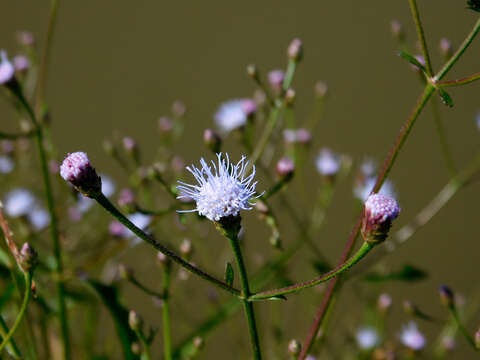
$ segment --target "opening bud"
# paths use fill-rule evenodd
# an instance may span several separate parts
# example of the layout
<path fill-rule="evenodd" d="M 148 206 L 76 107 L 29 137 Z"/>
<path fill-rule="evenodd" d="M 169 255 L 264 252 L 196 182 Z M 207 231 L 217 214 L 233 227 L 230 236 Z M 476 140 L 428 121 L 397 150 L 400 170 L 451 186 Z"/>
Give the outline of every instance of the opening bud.
<path fill-rule="evenodd" d="M 301 350 L 301 345 L 299 341 L 295 339 L 293 339 L 289 342 L 288 347 L 288 351 L 293 357 L 297 357 L 300 354 Z"/>
<path fill-rule="evenodd" d="M 303 44 L 302 42 L 299 38 L 295 38 L 290 44 L 287 50 L 288 59 L 298 62 L 303 58 Z"/>
<path fill-rule="evenodd" d="M 82 152 L 69 153 L 64 160 L 60 168 L 60 174 L 64 180 L 69 182 L 81 193 L 85 196 L 93 198 L 101 193 L 101 179 L 97 174 L 95 169 L 91 165 L 86 153 Z"/>
<path fill-rule="evenodd" d="M 291 159 L 287 157 L 283 157 L 277 162 L 276 167 L 276 171 L 279 176 L 284 179 L 289 179 L 293 176 L 295 168 L 295 164 L 294 163 Z"/>
<path fill-rule="evenodd" d="M 380 194 L 371 194 L 365 202 L 364 209 L 364 214 L 361 231 L 363 237 L 365 241 L 371 244 L 376 244 L 385 240 L 392 225 L 392 221 L 398 216 L 401 210 L 394 198 Z"/>
<path fill-rule="evenodd" d="M 36 252 L 33 248 L 29 243 L 24 243 L 21 249 L 20 254 L 20 264 L 22 268 L 25 272 L 28 272 L 33 270 L 37 264 L 38 260 L 38 256 Z"/>

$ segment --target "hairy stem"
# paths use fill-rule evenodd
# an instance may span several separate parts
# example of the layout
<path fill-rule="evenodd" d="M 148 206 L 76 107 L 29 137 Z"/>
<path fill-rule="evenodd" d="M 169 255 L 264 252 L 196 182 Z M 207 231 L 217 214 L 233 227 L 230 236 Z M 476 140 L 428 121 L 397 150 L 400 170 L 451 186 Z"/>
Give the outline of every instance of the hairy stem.
<path fill-rule="evenodd" d="M 165 360 L 172 360 L 172 349 L 171 332 L 170 311 L 170 307 L 169 305 L 170 301 L 169 297 L 170 277 L 170 267 L 167 265 L 163 267 L 162 272 L 163 284 L 162 282 L 163 292 L 162 317 L 163 331 L 163 338 L 164 356 Z"/>

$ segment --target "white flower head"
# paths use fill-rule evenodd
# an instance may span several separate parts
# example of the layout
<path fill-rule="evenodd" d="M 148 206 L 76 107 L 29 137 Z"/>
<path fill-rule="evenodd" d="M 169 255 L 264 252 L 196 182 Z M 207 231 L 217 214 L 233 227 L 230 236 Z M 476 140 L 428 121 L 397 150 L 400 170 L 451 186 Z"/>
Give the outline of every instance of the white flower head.
<path fill-rule="evenodd" d="M 370 326 L 364 326 L 366 327 L 362 327 L 357 331 L 356 336 L 356 340 L 359 347 L 364 350 L 370 350 L 376 347 L 379 343 L 379 335 L 376 329 Z"/>
<path fill-rule="evenodd" d="M 401 334 L 401 342 L 407 347 L 413 350 L 418 351 L 422 349 L 426 345 L 426 340 L 423 334 L 419 331 L 415 322 L 411 321 L 407 325 L 403 327 Z"/>
<path fill-rule="evenodd" d="M 177 199 L 192 198 L 196 203 L 196 209 L 183 211 L 184 212 L 197 212 L 212 221 L 219 221 L 221 218 L 229 216 L 237 216 L 241 210 L 250 210 L 254 204 L 249 202 L 253 198 L 257 198 L 255 189 L 257 182 L 253 181 L 255 174 L 255 166 L 247 177 L 246 173 L 249 163 L 243 155 L 241 159 L 237 164 L 231 163 L 227 153 L 224 158 L 221 153 L 217 153 L 218 163 L 212 161 L 210 166 L 203 158 L 200 160 L 201 168 L 193 166 L 186 169 L 193 174 L 199 185 L 187 184 L 179 181 L 180 185 L 176 188 L 181 192 Z"/>
<path fill-rule="evenodd" d="M 234 99 L 226 102 L 222 104 L 214 115 L 214 119 L 217 126 L 220 131 L 225 134 L 230 132 L 235 129 L 239 128 L 245 125 L 250 114 L 256 111 L 256 107 L 254 102 L 250 99 Z"/>
<path fill-rule="evenodd" d="M 5 198 L 5 202 L 4 206 L 6 214 L 11 217 L 18 217 L 26 215 L 30 212 L 33 207 L 35 203 L 35 198 L 33 194 L 29 190 L 22 188 L 18 188 L 13 190 L 6 194 Z"/>

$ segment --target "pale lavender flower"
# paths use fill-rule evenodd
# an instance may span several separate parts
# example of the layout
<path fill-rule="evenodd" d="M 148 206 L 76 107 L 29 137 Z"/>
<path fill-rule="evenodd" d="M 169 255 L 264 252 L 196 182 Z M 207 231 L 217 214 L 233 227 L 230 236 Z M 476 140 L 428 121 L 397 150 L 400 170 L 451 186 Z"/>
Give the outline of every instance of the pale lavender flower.
<path fill-rule="evenodd" d="M 317 360 L 317 358 L 311 355 L 306 355 L 308 356 L 304 359 L 307 360 Z"/>
<path fill-rule="evenodd" d="M 292 144 L 296 142 L 297 137 L 297 133 L 295 129 L 287 129 L 283 130 L 283 135 L 284 141 L 288 144 Z"/>
<path fill-rule="evenodd" d="M 448 351 L 449 351 L 453 350 L 456 346 L 456 342 L 454 336 L 450 335 L 443 335 L 441 339 L 441 343 L 444 349 Z"/>
<path fill-rule="evenodd" d="M 389 294 L 384 293 L 380 295 L 377 302 L 379 310 L 384 312 L 385 311 L 391 307 L 392 303 L 392 299 Z"/>
<path fill-rule="evenodd" d="M 250 199 L 257 198 L 255 190 L 257 182 L 253 182 L 255 174 L 255 166 L 248 177 L 246 173 L 249 163 L 243 155 L 242 159 L 236 164 L 231 163 L 227 153 L 223 159 L 221 153 L 217 154 L 218 164 L 212 161 L 210 167 L 203 158 L 200 161 L 201 169 L 193 166 L 186 169 L 192 173 L 198 183 L 197 185 L 191 185 L 179 181 L 180 185 L 176 187 L 180 192 L 179 199 L 188 198 L 193 198 L 197 205 L 195 209 L 180 212 L 193 212 L 195 211 L 213 221 L 219 221 L 221 218 L 229 216 L 237 216 L 241 210 L 250 210 L 254 204 L 250 203 Z"/>
<path fill-rule="evenodd" d="M 312 138 L 310 131 L 304 128 L 300 128 L 297 130 L 296 137 L 296 141 L 301 144 L 307 144 L 311 142 Z"/>
<path fill-rule="evenodd" d="M 279 92 L 282 88 L 285 75 L 284 71 L 279 69 L 277 70 L 273 70 L 268 73 L 268 81 L 270 85 L 275 92 Z"/>
<path fill-rule="evenodd" d="M 354 188 L 354 196 L 363 202 L 366 201 L 368 197 L 373 189 L 376 181 L 376 177 L 368 177 L 368 178 L 356 184 Z M 396 197 L 396 193 L 394 189 L 393 183 L 388 179 L 384 181 L 379 193 L 380 194 L 391 197 Z"/>
<path fill-rule="evenodd" d="M 359 347 L 363 350 L 370 350 L 374 348 L 379 344 L 380 340 L 379 335 L 376 329 L 370 326 L 364 326 L 366 327 L 362 327 L 357 331 L 356 336 L 356 341 Z"/>
<path fill-rule="evenodd" d="M 276 171 L 280 176 L 285 177 L 292 175 L 295 169 L 295 165 L 293 161 L 289 158 L 287 157 L 283 157 L 277 162 L 276 167 Z"/>
<path fill-rule="evenodd" d="M 50 224 L 50 216 L 47 210 L 38 206 L 36 206 L 29 212 L 27 216 L 29 221 L 35 230 L 38 231 L 42 230 Z"/>
<path fill-rule="evenodd" d="M 341 164 L 341 159 L 339 155 L 327 148 L 322 148 L 319 153 L 316 159 L 316 166 L 317 170 L 321 175 L 328 176 L 333 176 L 339 172 Z"/>
<path fill-rule="evenodd" d="M 164 116 L 159 118 L 158 123 L 159 130 L 164 133 L 170 132 L 173 128 L 173 121 L 168 117 Z"/>
<path fill-rule="evenodd" d="M 12 63 L 8 59 L 6 51 L 2 50 L 0 50 L 0 85 L 6 84 L 14 78 L 15 69 Z"/>
<path fill-rule="evenodd" d="M 413 350 L 418 351 L 422 349 L 426 344 L 426 340 L 423 334 L 419 331 L 415 322 L 411 321 L 407 325 L 403 327 L 400 338 L 403 345 Z"/>
<path fill-rule="evenodd" d="M 34 44 L 35 40 L 33 34 L 27 31 L 20 31 L 19 33 L 18 31 L 17 38 L 19 43 L 25 46 L 31 46 Z"/>
<path fill-rule="evenodd" d="M 360 171 L 362 175 L 368 178 L 374 176 L 377 166 L 376 161 L 373 159 L 369 158 L 365 158 L 362 162 L 360 166 Z"/>
<path fill-rule="evenodd" d="M 225 134 L 230 132 L 235 129 L 243 127 L 246 123 L 249 115 L 256 111 L 256 105 L 252 100 L 248 99 L 235 99 L 223 103 L 219 108 L 215 114 L 214 117 L 215 122 L 220 131 Z"/>
<path fill-rule="evenodd" d="M 0 156 L 0 174 L 7 174 L 13 171 L 14 167 L 14 161 L 8 156 Z"/>
<path fill-rule="evenodd" d="M 446 38 L 441 38 L 439 45 L 440 51 L 445 57 L 447 57 L 451 56 L 452 52 L 452 44 L 450 40 Z"/>
<path fill-rule="evenodd" d="M 7 193 L 5 196 L 4 208 L 7 215 L 11 217 L 18 217 L 26 215 L 30 212 L 33 207 L 35 203 L 35 198 L 33 194 L 29 190 L 22 188 L 17 188 Z"/>
<path fill-rule="evenodd" d="M 25 72 L 29 69 L 30 65 L 30 62 L 27 56 L 22 55 L 18 55 L 13 58 L 13 63 L 15 70 L 15 71 L 20 72 L 20 73 Z"/>

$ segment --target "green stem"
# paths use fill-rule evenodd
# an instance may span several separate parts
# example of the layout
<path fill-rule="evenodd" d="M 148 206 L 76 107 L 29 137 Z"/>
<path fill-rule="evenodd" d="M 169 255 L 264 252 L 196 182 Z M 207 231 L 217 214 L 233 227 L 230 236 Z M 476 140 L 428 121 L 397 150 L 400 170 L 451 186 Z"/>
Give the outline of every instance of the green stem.
<path fill-rule="evenodd" d="M 426 67 L 428 75 L 431 76 L 433 73 L 431 62 L 426 42 L 422 25 L 418 11 L 416 0 L 409 0 L 410 7 L 412 15 L 414 19 L 415 24 L 418 38 L 420 42 L 422 48 L 422 52 L 425 59 Z"/>
<path fill-rule="evenodd" d="M 141 331 L 136 330 L 135 332 L 142 345 L 143 349 L 142 354 L 142 360 L 151 360 L 150 347 L 145 337 Z"/>
<path fill-rule="evenodd" d="M 251 344 L 254 357 L 255 360 L 262 360 L 260 345 L 254 311 L 252 303 L 247 300 L 250 295 L 250 290 L 248 278 L 240 246 L 238 241 L 237 234 L 226 233 L 226 237 L 229 239 L 239 272 L 240 279 L 242 287 L 242 291 L 243 299 L 241 300 L 243 304 L 245 313 L 247 320 Z"/>
<path fill-rule="evenodd" d="M 480 72 L 474 74 L 467 77 L 462 78 L 454 80 L 446 81 L 440 81 L 436 82 L 436 86 L 441 87 L 449 87 L 463 85 L 468 84 L 475 81 L 480 79 Z"/>
<path fill-rule="evenodd" d="M 28 304 L 30 300 L 32 292 L 31 288 L 32 286 L 32 275 L 29 271 L 25 273 L 25 293 L 23 302 L 18 315 L 12 327 L 5 337 L 4 336 L 2 342 L 0 345 L 0 354 L 5 347 L 10 341 L 10 340 L 19 326 L 26 312 Z"/>
<path fill-rule="evenodd" d="M 287 67 L 287 71 L 286 71 L 284 79 L 282 89 L 283 87 L 283 91 L 287 91 L 290 87 L 294 77 L 296 69 L 297 63 L 295 60 L 289 60 Z"/>
<path fill-rule="evenodd" d="M 274 131 L 279 120 L 282 106 L 282 102 L 277 99 L 274 107 L 271 109 L 269 118 L 259 141 L 257 145 L 253 151 L 251 158 L 250 167 L 254 165 L 259 160 L 263 153 Z"/>
<path fill-rule="evenodd" d="M 114 217 L 141 239 L 149 244 L 158 251 L 159 251 L 190 272 L 208 281 L 214 285 L 225 290 L 235 296 L 240 296 L 240 291 L 217 279 L 186 261 L 175 253 L 159 243 L 152 237 L 136 226 L 121 213 L 102 193 L 93 198 L 106 210 Z"/>
<path fill-rule="evenodd" d="M 475 350 L 475 351 L 479 352 L 480 351 L 477 347 L 473 338 L 468 331 L 464 326 L 461 320 L 456 307 L 457 306 L 453 305 L 448 307 L 452 316 L 458 328 L 464 337 Z"/>
<path fill-rule="evenodd" d="M 21 354 L 13 338 L 12 338 L 8 344 L 7 343 L 7 348 L 10 354 L 16 359 L 17 359 L 21 358 Z M 3 318 L 3 317 L 0 316 L 0 331 L 1 339 L 4 339 L 9 331 L 8 327 Z"/>
<path fill-rule="evenodd" d="M 282 288 L 260 292 L 253 295 L 248 298 L 250 301 L 261 300 L 297 292 L 307 288 L 312 287 L 329 280 L 347 271 L 369 253 L 370 251 L 375 245 L 366 242 L 365 241 L 358 251 L 348 260 L 343 264 L 323 275 L 314 279 Z"/>
<path fill-rule="evenodd" d="M 162 299 L 164 298 L 164 294 L 162 294 L 148 288 L 138 281 L 136 278 L 132 277 L 130 278 L 129 279 L 130 284 L 131 283 L 144 292 L 149 295 Z"/>
<path fill-rule="evenodd" d="M 169 304 L 170 300 L 169 298 L 170 276 L 170 268 L 168 265 L 163 267 L 162 273 L 163 281 L 163 295 L 162 314 L 164 349 L 164 356 L 165 360 L 172 360 L 172 350 L 171 331 L 170 312 L 170 308 Z"/>
<path fill-rule="evenodd" d="M 455 176 L 457 171 L 450 148 L 448 142 L 446 132 L 440 114 L 437 101 L 436 102 L 434 98 L 431 103 L 432 107 L 433 116 L 439 138 L 440 145 L 443 155 L 445 163 L 451 177 Z"/>

